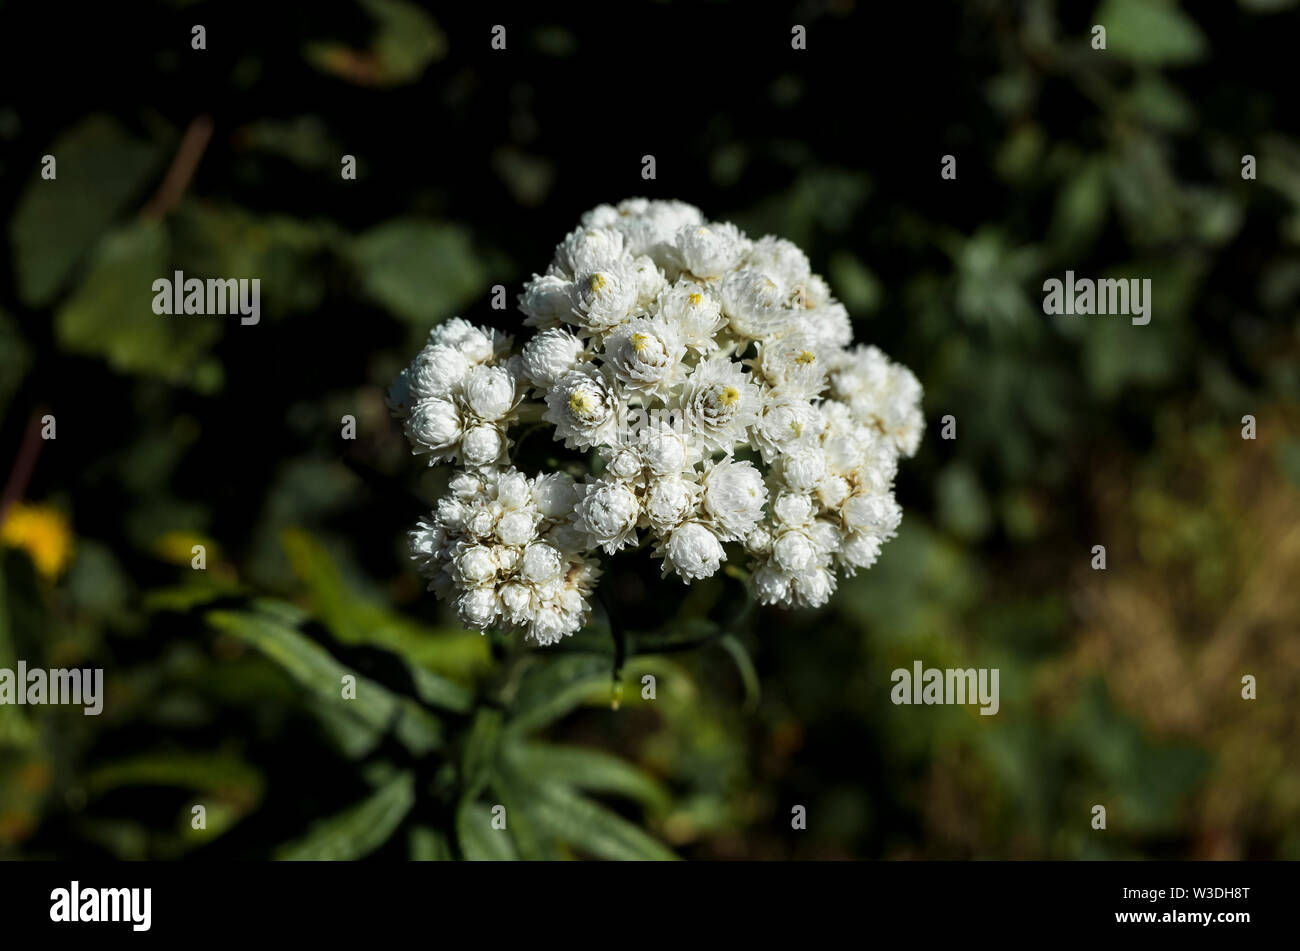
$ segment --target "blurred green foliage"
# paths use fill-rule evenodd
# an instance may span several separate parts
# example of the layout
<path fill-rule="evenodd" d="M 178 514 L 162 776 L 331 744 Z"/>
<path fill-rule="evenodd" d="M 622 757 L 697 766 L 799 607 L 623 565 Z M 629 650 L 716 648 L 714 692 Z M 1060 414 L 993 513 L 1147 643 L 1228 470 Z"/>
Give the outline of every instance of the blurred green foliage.
<path fill-rule="evenodd" d="M 145 31 L 99 46 L 120 24 L 92 13 L 64 52 L 103 79 L 86 101 L 38 100 L 28 84 L 0 109 L 0 206 L 9 238 L 0 293 L 0 459 L 17 469 L 35 417 L 55 413 L 59 439 L 40 446 L 23 496 L 72 520 L 72 558 L 48 577 L 16 541 L 0 551 L 0 663 L 106 668 L 105 712 L 0 706 L 0 857 L 205 858 L 1300 858 L 1300 769 L 1295 742 L 1300 553 L 1300 149 L 1286 70 L 1297 5 L 1280 0 L 1201 4 L 1154 0 L 977 2 L 921 11 L 838 3 L 793 14 L 720 5 L 633 7 L 639 30 L 611 46 L 606 24 L 532 11 L 510 19 L 508 53 L 490 52 L 486 19 L 400 0 L 323 4 L 306 31 L 289 17 L 250 37 L 236 27 L 253 5 L 140 3 Z M 915 369 L 926 388 L 927 442 L 899 476 L 904 526 L 874 569 L 847 580 L 822 612 L 749 611 L 733 576 L 682 588 L 635 559 L 608 578 L 613 614 L 552 651 L 461 631 L 403 562 L 403 535 L 446 476 L 417 470 L 383 404 L 383 389 L 431 325 L 460 312 L 518 333 L 517 315 L 487 310 L 490 285 L 517 290 L 587 207 L 638 193 L 695 201 L 710 215 L 799 242 L 853 314 L 856 333 Z M 1151 324 L 1042 316 L 1041 281 L 1070 269 L 1081 275 L 1150 277 L 1156 306 Z M 150 283 L 171 274 L 261 277 L 263 323 L 153 316 Z M 892 705 L 889 673 L 918 659 L 932 667 L 999 667 L 1002 710 Z M 18 76 L 56 14 L 7 6 L 0 58 Z M 710 58 L 665 71 L 640 66 L 681 43 L 684 20 Z M 188 130 L 210 113 L 216 131 L 196 154 Z M 788 50 L 789 22 L 808 23 L 807 55 Z M 209 50 L 188 48 L 192 22 L 209 25 Z M 957 155 L 958 180 L 939 180 L 940 155 Z M 196 170 L 179 193 L 164 186 L 191 159 Z M 660 180 L 638 178 L 644 153 L 657 155 Z M 1089 569 L 1092 545 L 1107 545 L 1107 571 Z M 356 443 L 338 438 L 343 414 L 357 418 Z M 1259 700 L 1239 698 L 1246 673 L 1259 678 Z M 57 180 L 40 179 L 41 155 L 57 156 Z M 343 154 L 357 157 L 357 181 L 338 177 Z M 1257 417 L 1259 439 L 1240 439 L 1242 415 Z M 1092 24 L 1107 25 L 1107 51 L 1091 48 Z M 792 806 L 808 808 L 808 830 L 790 829 Z M 1096 803 L 1108 806 L 1108 830 L 1089 827 Z M 614 684 L 616 625 L 628 653 Z M 939 438 L 943 416 L 955 416 L 957 439 Z M 1241 178 L 1245 154 L 1256 157 L 1258 180 Z"/>

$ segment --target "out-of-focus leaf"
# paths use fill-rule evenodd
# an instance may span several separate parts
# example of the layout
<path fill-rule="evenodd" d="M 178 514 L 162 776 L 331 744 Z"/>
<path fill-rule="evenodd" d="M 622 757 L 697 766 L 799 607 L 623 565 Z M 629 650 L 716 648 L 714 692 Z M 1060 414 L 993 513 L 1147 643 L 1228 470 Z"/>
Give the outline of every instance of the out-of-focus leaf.
<path fill-rule="evenodd" d="M 140 755 L 101 766 L 90 772 L 86 779 L 87 790 L 95 796 L 122 787 L 153 786 L 168 786 L 199 792 L 208 792 L 249 809 L 262 799 L 263 781 L 258 770 L 238 757 L 224 753 L 192 753 L 181 751 L 167 751 Z"/>
<path fill-rule="evenodd" d="M 736 636 L 729 634 L 719 640 L 719 645 L 726 651 L 733 661 L 741 678 L 745 691 L 745 709 L 749 714 L 756 710 L 761 698 L 761 681 L 752 659 L 747 650 Z"/>
<path fill-rule="evenodd" d="M 504 809 L 510 835 L 520 859 L 527 861 L 554 861 L 565 857 L 559 846 L 559 841 L 551 829 L 538 822 L 532 811 L 534 799 L 530 785 L 517 779 L 519 775 L 507 767 L 495 770 L 492 778 L 491 787 L 495 798 Z"/>
<path fill-rule="evenodd" d="M 541 784 L 530 787 L 528 812 L 534 820 L 562 840 L 588 855 L 611 860 L 673 860 L 677 857 L 668 849 L 636 826 L 604 807 L 562 786 L 555 784 Z"/>
<path fill-rule="evenodd" d="M 238 317 L 157 315 L 152 310 L 154 280 L 169 276 L 167 233 L 159 222 L 138 220 L 108 233 L 96 249 L 84 282 L 56 314 L 55 328 L 60 344 L 70 351 L 103 358 L 119 372 L 149 374 L 180 385 L 189 382 L 195 364 L 221 332 L 223 322 Z"/>
<path fill-rule="evenodd" d="M 1179 65 L 1194 62 L 1202 58 L 1207 48 L 1205 37 L 1195 20 L 1179 8 L 1174 0 L 1105 0 L 1094 15 L 1093 22 L 1104 25 L 1107 31 L 1107 52 L 1131 62 L 1158 65 Z"/>
<path fill-rule="evenodd" d="M 240 146 L 281 156 L 301 167 L 314 170 L 327 168 L 331 170 L 337 169 L 343 150 L 330 136 L 325 122 L 316 116 L 299 116 L 287 120 L 259 119 L 239 129 L 235 138 Z"/>
<path fill-rule="evenodd" d="M 424 219 L 406 218 L 383 223 L 357 237 L 352 246 L 352 257 L 365 292 L 378 303 L 393 311 L 398 317 L 422 327 L 431 327 L 463 308 L 483 292 L 489 275 L 474 252 L 468 230 L 458 225 Z"/>
<path fill-rule="evenodd" d="M 280 847 L 275 854 L 275 859 L 285 861 L 346 861 L 364 857 L 387 841 L 415 803 L 414 776 L 408 772 L 401 772 L 388 781 L 367 798 L 349 809 L 314 825 L 304 837 Z"/>
<path fill-rule="evenodd" d="M 1094 159 L 1085 163 L 1073 173 L 1059 191 L 1049 232 L 1049 245 L 1066 261 L 1072 261 L 1095 241 L 1105 223 L 1107 211 L 1107 175 L 1104 160 Z"/>
<path fill-rule="evenodd" d="M 372 645 L 394 652 L 406 660 L 420 698 L 425 702 L 458 712 L 467 712 L 473 703 L 473 692 L 465 686 L 439 674 L 424 665 L 438 665 L 440 650 L 449 638 L 409 622 L 380 605 L 372 603 L 350 590 L 324 546 L 305 532 L 290 528 L 283 535 L 284 547 L 296 574 L 307 586 L 317 612 L 327 627 L 343 643 Z"/>
<path fill-rule="evenodd" d="M 828 264 L 828 276 L 837 295 L 853 314 L 870 314 L 879 309 L 884 295 L 883 286 L 874 273 L 856 256 L 850 252 L 841 250 L 832 254 Z"/>
<path fill-rule="evenodd" d="M 320 306 L 325 291 L 325 278 L 330 262 L 327 252 L 345 239 L 335 225 L 321 221 L 305 221 L 283 215 L 256 215 L 237 207 L 190 200 L 183 202 L 171 219 L 172 261 L 187 277 L 249 279 L 260 280 L 260 317 L 277 317 L 287 313 L 310 311 Z"/>
<path fill-rule="evenodd" d="M 477 802 L 465 801 L 458 810 L 456 817 L 456 834 L 461 854 L 468 861 L 510 861 L 518 858 L 515 846 L 508 830 L 508 812 L 506 829 L 493 829 L 491 809 Z"/>
<path fill-rule="evenodd" d="M 0 309 L 0 416 L 5 415 L 11 397 L 19 385 L 30 363 L 30 351 L 15 321 L 4 311 Z"/>
<path fill-rule="evenodd" d="M 1176 132 L 1185 131 L 1195 124 L 1196 116 L 1194 106 L 1175 86 L 1161 78 L 1158 73 L 1150 73 L 1139 78 L 1127 97 L 1128 108 L 1139 118 L 1156 126 Z"/>
<path fill-rule="evenodd" d="M 410 831 L 408 838 L 410 859 L 414 861 L 448 861 L 454 858 L 450 846 L 445 835 L 437 830 L 424 826 L 415 826 Z"/>
<path fill-rule="evenodd" d="M 359 0 L 376 21 L 376 30 L 369 49 L 359 50 L 331 41 L 315 41 L 307 44 L 304 51 L 308 62 L 319 69 L 360 85 L 385 87 L 416 81 L 430 63 L 445 56 L 448 46 L 444 34 L 430 15 L 418 6 L 405 0 Z"/>
<path fill-rule="evenodd" d="M 941 472 L 935 486 L 941 524 L 959 537 L 967 540 L 982 538 L 992 527 L 993 516 L 988 498 L 974 470 L 964 462 L 954 462 Z"/>
<path fill-rule="evenodd" d="M 533 731 L 548 725 L 583 703 L 608 702 L 612 694 L 610 665 L 606 658 L 575 655 L 558 657 L 546 663 L 535 665 L 526 672 L 508 712 L 507 731 L 516 735 Z"/>
<path fill-rule="evenodd" d="M 567 784 L 587 792 L 623 796 L 636 801 L 655 811 L 667 809 L 671 797 L 662 785 L 636 766 L 604 751 L 571 746 L 534 742 L 516 742 L 503 745 L 503 756 L 515 771 L 535 782 L 551 782 Z"/>
<path fill-rule="evenodd" d="M 7 746 L 23 748 L 32 746 L 36 737 L 35 731 L 24 713 L 15 704 L 1 704 L 0 709 L 0 748 Z M 0 563 L 0 668 L 15 669 L 17 659 L 11 633 L 6 574 Z"/>
<path fill-rule="evenodd" d="M 499 748 L 502 718 L 500 711 L 492 708 L 484 708 L 477 712 L 465 743 L 462 758 L 462 783 L 472 797 L 488 783 Z"/>
<path fill-rule="evenodd" d="M 90 115 L 61 135 L 50 147 L 49 153 L 56 158 L 57 179 L 40 179 L 39 165 L 18 203 L 10 227 L 16 281 L 22 301 L 34 307 L 48 303 L 64 285 L 73 268 L 123 210 L 141 194 L 150 177 L 163 159 L 160 146 L 133 138 L 107 115 Z"/>

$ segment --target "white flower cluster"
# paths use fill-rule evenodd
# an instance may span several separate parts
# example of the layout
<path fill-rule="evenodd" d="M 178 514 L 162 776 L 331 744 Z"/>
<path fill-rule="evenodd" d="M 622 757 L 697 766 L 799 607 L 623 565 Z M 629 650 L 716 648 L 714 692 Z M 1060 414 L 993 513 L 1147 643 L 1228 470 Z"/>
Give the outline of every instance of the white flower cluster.
<path fill-rule="evenodd" d="M 686 583 L 715 574 L 736 542 L 747 552 L 753 593 L 763 604 L 821 605 L 835 589 L 837 568 L 849 574 L 872 565 L 902 519 L 892 488 L 899 457 L 915 454 L 924 428 L 918 379 L 872 346 L 851 347 L 849 315 L 797 246 L 774 236 L 751 240 L 732 224 L 706 222 L 697 208 L 683 203 L 634 199 L 592 209 L 558 247 L 550 268 L 527 283 L 518 305 L 536 334 L 512 357 L 510 338 L 457 318 L 433 330 L 427 345 L 394 384 L 388 399 L 417 453 L 462 466 L 432 517 L 411 534 L 412 555 L 440 597 L 453 598 L 464 624 L 481 629 L 496 625 L 521 629 L 529 639 L 550 644 L 584 625 L 598 569 L 588 555 L 653 543 L 653 554 Z M 525 415 L 544 420 L 564 447 L 588 453 L 589 470 L 579 483 L 558 472 L 529 478 L 512 467 L 508 427 Z"/>

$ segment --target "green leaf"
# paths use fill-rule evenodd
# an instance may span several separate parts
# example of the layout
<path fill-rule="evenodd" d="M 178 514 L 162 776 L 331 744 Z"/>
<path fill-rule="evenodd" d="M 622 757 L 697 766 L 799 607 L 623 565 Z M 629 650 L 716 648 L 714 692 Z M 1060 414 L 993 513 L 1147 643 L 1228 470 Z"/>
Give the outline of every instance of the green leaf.
<path fill-rule="evenodd" d="M 56 160 L 57 178 L 50 180 L 41 179 L 38 171 L 21 196 L 10 224 L 10 239 L 14 249 L 14 270 L 20 297 L 30 307 L 47 304 L 65 284 L 75 266 L 120 213 L 141 195 L 150 177 L 161 163 L 162 151 L 158 145 L 132 138 L 110 117 L 98 114 L 87 117 L 60 136 L 48 149 Z"/>
<path fill-rule="evenodd" d="M 85 280 L 55 316 L 55 328 L 59 343 L 69 351 L 103 358 L 119 372 L 154 375 L 175 384 L 190 383 L 195 365 L 221 333 L 223 317 L 164 316 L 153 313 L 153 281 L 169 275 L 168 237 L 163 225 L 155 221 L 138 220 L 106 234 L 94 252 Z"/>
<path fill-rule="evenodd" d="M 615 860 L 673 860 L 677 857 L 668 849 L 639 828 L 606 808 L 558 784 L 540 784 L 529 788 L 528 812 L 537 823 L 584 853 L 594 857 Z"/>
<path fill-rule="evenodd" d="M 485 708 L 478 711 L 471 726 L 465 745 L 462 758 L 462 782 L 472 797 L 488 783 L 493 764 L 496 759 L 502 720 L 500 710 Z"/>
<path fill-rule="evenodd" d="M 1107 197 L 1108 176 L 1105 161 L 1092 158 L 1071 174 L 1058 193 L 1049 233 L 1049 245 L 1064 258 L 1071 259 L 1087 250 L 1097 238 L 1105 224 L 1108 210 Z"/>
<path fill-rule="evenodd" d="M 173 750 L 164 752 L 142 754 L 101 766 L 90 772 L 84 781 L 90 795 L 100 795 L 120 787 L 161 786 L 173 787 L 199 792 L 208 792 L 250 808 L 262 798 L 263 780 L 259 771 L 238 757 L 225 753 L 191 753 Z"/>
<path fill-rule="evenodd" d="M 491 788 L 500 805 L 504 806 L 509 832 L 520 859 L 527 861 L 554 861 L 567 857 L 561 852 L 559 840 L 551 830 L 538 822 L 532 811 L 533 796 L 529 785 L 517 781 L 516 774 L 508 770 L 496 769 L 491 777 Z"/>
<path fill-rule="evenodd" d="M 410 831 L 408 837 L 410 859 L 414 861 L 448 861 L 453 859 L 450 845 L 445 835 L 439 831 L 425 826 L 414 826 Z"/>
<path fill-rule="evenodd" d="M 756 710 L 761 698 L 761 681 L 749 652 L 735 635 L 729 634 L 720 639 L 719 645 L 726 651 L 733 661 L 741 678 L 745 691 L 745 711 L 750 714 Z"/>
<path fill-rule="evenodd" d="M 481 295 L 487 286 L 488 273 L 474 252 L 469 232 L 462 226 L 423 219 L 407 218 L 384 223 L 355 238 L 352 248 L 352 257 L 366 294 L 401 318 L 423 328 L 431 327 L 456 313 Z"/>
<path fill-rule="evenodd" d="M 442 727 L 434 717 L 413 701 L 395 695 L 382 685 L 359 674 L 339 662 L 323 648 L 283 621 L 255 614 L 216 610 L 204 615 L 212 625 L 258 648 L 312 694 L 317 701 L 346 712 L 378 734 L 392 726 L 397 737 L 414 753 L 423 754 L 442 746 Z M 343 699 L 343 676 L 355 677 L 356 699 Z"/>
<path fill-rule="evenodd" d="M 15 321 L 4 311 L 0 309 L 0 418 L 6 413 L 10 399 L 19 386 L 30 365 L 31 357 L 30 351 Z"/>
<path fill-rule="evenodd" d="M 384 607 L 366 600 L 351 590 L 326 549 L 317 539 L 295 528 L 284 532 L 283 544 L 295 574 L 307 586 L 317 615 L 341 643 L 375 646 L 392 652 L 405 659 L 417 693 L 423 702 L 461 713 L 472 709 L 474 695 L 471 689 L 429 669 L 442 663 L 444 650 L 450 639 L 461 639 L 459 633 L 450 637 L 408 621 Z M 482 643 L 481 636 L 470 635 Z"/>
<path fill-rule="evenodd" d="M 525 674 L 509 711 L 508 732 L 516 735 L 537 730 L 553 722 L 580 705 L 587 703 L 608 703 L 612 695 L 611 665 L 606 658 L 581 655 L 553 657 L 530 668 Z"/>
<path fill-rule="evenodd" d="M 535 742 L 514 742 L 503 745 L 503 756 L 511 769 L 535 782 L 552 782 L 566 784 L 587 792 L 622 796 L 640 803 L 655 811 L 666 810 L 670 803 L 669 793 L 659 782 L 631 763 L 603 751 L 579 747 Z"/>
<path fill-rule="evenodd" d="M 405 0 L 359 0 L 377 23 L 377 29 L 368 50 L 356 50 L 334 41 L 315 41 L 307 44 L 304 51 L 307 60 L 318 69 L 362 85 L 386 87 L 411 82 L 419 78 L 429 64 L 445 56 L 448 48 L 447 40 L 435 21 L 420 7 Z"/>
<path fill-rule="evenodd" d="M 275 859 L 285 861 L 343 861 L 362 858 L 387 841 L 415 803 L 415 787 L 413 774 L 402 771 L 367 798 L 349 809 L 314 825 L 305 836 L 276 850 Z"/>
<path fill-rule="evenodd" d="M 1135 63 L 1158 65 L 1178 65 L 1194 62 L 1202 58 L 1208 49 L 1205 37 L 1195 20 L 1167 0 L 1104 0 L 1094 16 L 1093 22 L 1106 26 L 1107 35 L 1107 52 Z"/>
<path fill-rule="evenodd" d="M 489 808 L 479 803 L 465 800 L 457 811 L 456 826 L 457 839 L 462 856 L 469 861 L 510 861 L 518 858 L 514 843 L 507 829 L 495 829 L 492 825 L 493 817 Z"/>
<path fill-rule="evenodd" d="M 234 206 L 191 200 L 182 203 L 170 220 L 173 263 L 189 277 L 259 279 L 261 316 L 274 318 L 288 313 L 314 311 L 320 307 L 325 293 L 325 280 L 333 259 L 328 252 L 343 245 L 347 237 L 333 224 L 320 221 L 306 221 L 284 215 L 256 215 Z"/>
<path fill-rule="evenodd" d="M 0 748 L 7 746 L 26 748 L 33 746 L 36 740 L 36 733 L 26 715 L 14 704 L 0 704 Z M 6 575 L 0 563 L 0 668 L 13 669 L 16 665 L 16 653 L 12 639 Z"/>

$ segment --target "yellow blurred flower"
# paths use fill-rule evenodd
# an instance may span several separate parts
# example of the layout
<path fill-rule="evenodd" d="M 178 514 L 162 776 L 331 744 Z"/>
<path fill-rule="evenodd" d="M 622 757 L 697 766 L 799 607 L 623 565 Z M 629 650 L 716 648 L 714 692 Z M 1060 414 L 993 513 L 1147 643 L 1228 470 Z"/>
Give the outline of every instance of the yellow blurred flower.
<path fill-rule="evenodd" d="M 0 544 L 26 551 L 40 574 L 50 578 L 58 576 L 65 568 L 71 557 L 73 547 L 71 530 L 64 515 L 52 506 L 15 502 L 9 509 L 0 528 Z"/>

